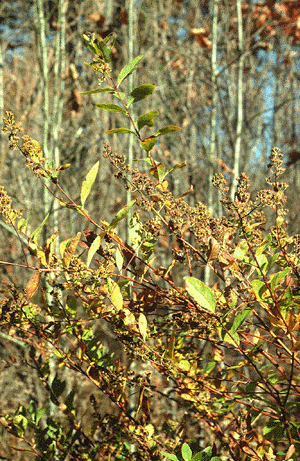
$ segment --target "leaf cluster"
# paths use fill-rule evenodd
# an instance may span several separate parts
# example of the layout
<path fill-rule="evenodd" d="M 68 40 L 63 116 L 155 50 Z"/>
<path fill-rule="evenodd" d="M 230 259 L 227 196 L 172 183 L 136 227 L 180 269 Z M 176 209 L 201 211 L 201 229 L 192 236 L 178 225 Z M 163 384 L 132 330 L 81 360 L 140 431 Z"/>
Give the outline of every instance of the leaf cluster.
<path fill-rule="evenodd" d="M 137 57 L 123 68 L 115 81 L 109 67 L 113 36 L 102 39 L 85 35 L 82 42 L 96 55 L 90 64 L 110 86 L 85 93 L 109 93 L 119 100 L 119 104 L 96 104 L 99 109 L 122 112 L 131 121 L 132 129 L 116 128 L 109 133 L 134 134 L 148 156 L 142 160 L 147 172 L 129 166 L 124 155 L 114 154 L 106 143 L 104 157 L 115 167 L 116 176 L 133 195 L 133 200 L 120 210 L 110 222 L 95 222 L 89 212 L 89 195 L 98 174 L 99 161 L 89 170 L 81 186 L 80 200 L 76 201 L 66 192 L 58 174 L 68 166 L 45 165 L 40 145 L 28 136 L 18 139 L 18 126 L 9 112 L 3 126 L 11 140 L 11 147 L 26 157 L 26 166 L 47 186 L 47 180 L 53 183 L 53 196 L 61 206 L 72 209 L 85 219 L 88 227 L 60 242 L 58 253 L 55 249 L 58 229 L 42 242 L 42 231 L 47 224 L 47 215 L 35 231 L 27 234 L 28 218 L 18 218 L 11 211 L 7 192 L 2 193 L 1 214 L 20 237 L 24 258 L 20 264 L 29 278 L 23 292 L 16 282 L 7 285 L 1 300 L 0 326 L 2 333 L 20 338 L 31 345 L 27 363 L 37 373 L 50 400 L 47 406 L 31 400 L 27 409 L 23 404 L 12 414 L 1 414 L 1 422 L 8 432 L 26 444 L 26 455 L 38 460 L 67 459 L 91 460 L 106 459 L 216 461 L 223 459 L 242 460 L 300 460 L 299 409 L 300 292 L 299 287 L 300 248 L 298 235 L 288 234 L 284 192 L 286 185 L 280 181 L 282 171 L 282 155 L 277 147 L 272 150 L 267 188 L 259 191 L 251 199 L 249 179 L 241 173 L 234 201 L 230 199 L 225 178 L 221 175 L 214 176 L 214 185 L 222 192 L 223 216 L 215 218 L 203 203 L 189 204 L 186 198 L 192 190 L 176 198 L 169 187 L 168 176 L 186 164 L 180 163 L 168 168 L 152 151 L 158 137 L 176 130 L 173 126 L 160 128 L 145 140 L 139 132 L 146 126 L 152 128 L 159 111 L 151 111 L 133 120 L 128 107 L 153 94 L 154 85 L 142 85 L 132 90 L 126 98 L 118 87 L 137 67 L 142 57 Z M 92 390 L 85 403 L 90 425 L 84 423 L 79 411 L 74 376 Z M 116 357 L 113 351 L 106 348 L 99 332 L 104 324 L 126 358 Z M 156 263 L 166 240 L 173 253 L 162 265 Z M 122 236 L 118 226 L 131 213 L 127 242 Z M 209 286 L 201 280 L 204 268 L 211 272 L 213 282 Z M 55 354 L 57 366 L 55 376 L 50 373 L 50 362 Z M 273 223 L 266 223 L 265 210 L 273 211 Z M 112 412 L 101 403 L 104 395 L 113 407 Z M 168 409 L 175 404 L 177 411 L 171 416 Z M 195 438 L 189 434 L 196 425 L 198 432 Z M 131 394 L 136 395 L 134 407 L 130 407 Z M 63 378 L 63 369 L 70 378 Z M 51 404 L 57 409 L 51 413 Z"/>

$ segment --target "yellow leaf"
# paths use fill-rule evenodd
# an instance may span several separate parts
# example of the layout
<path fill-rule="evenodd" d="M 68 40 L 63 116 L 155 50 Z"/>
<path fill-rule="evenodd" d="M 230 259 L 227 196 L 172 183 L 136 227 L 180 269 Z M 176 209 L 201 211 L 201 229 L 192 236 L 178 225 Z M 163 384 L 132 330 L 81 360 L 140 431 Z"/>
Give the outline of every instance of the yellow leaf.
<path fill-rule="evenodd" d="M 48 238 L 46 244 L 45 257 L 48 265 L 52 264 L 54 252 L 55 246 L 55 239 L 56 239 L 58 235 L 58 231 L 56 231 L 52 236 Z"/>
<path fill-rule="evenodd" d="M 195 402 L 198 400 L 194 397 L 196 396 L 191 395 L 188 393 L 183 393 L 179 395 L 181 396 L 180 397 L 185 400 L 188 401 Z"/>
<path fill-rule="evenodd" d="M 87 258 L 87 262 L 86 264 L 88 268 L 93 258 L 93 257 L 100 247 L 101 243 L 101 236 L 97 235 L 95 239 L 93 241 L 89 249 Z"/>
<path fill-rule="evenodd" d="M 46 266 L 47 264 L 46 256 L 45 252 L 41 251 L 43 250 L 38 250 L 36 253 L 38 259 L 41 265 Z"/>
<path fill-rule="evenodd" d="M 190 364 L 187 360 L 183 359 L 181 360 L 180 361 L 178 367 L 179 368 L 184 371 L 189 371 L 190 369 Z"/>
<path fill-rule="evenodd" d="M 108 281 L 107 285 L 111 301 L 114 306 L 118 311 L 122 309 L 123 307 L 123 299 L 121 291 L 119 286 L 116 282 L 111 279 L 108 279 Z"/>
<path fill-rule="evenodd" d="M 147 334 L 147 320 L 146 316 L 142 313 L 140 313 L 138 321 L 139 330 L 144 341 L 146 340 Z"/>
<path fill-rule="evenodd" d="M 78 244 L 81 236 L 81 232 L 78 232 L 76 236 L 76 237 L 67 240 L 63 242 L 61 242 L 60 247 L 60 251 L 62 255 L 64 264 L 66 268 L 68 268 L 76 250 Z"/>
<path fill-rule="evenodd" d="M 120 272 L 122 271 L 124 261 L 122 253 L 120 249 L 120 248 L 119 244 L 116 250 L 115 258 L 116 264 L 117 267 Z"/>
<path fill-rule="evenodd" d="M 128 309 L 126 308 L 124 309 L 123 309 L 121 313 L 121 317 L 123 318 L 124 325 L 130 328 L 130 330 L 135 331 L 133 332 L 138 333 L 138 331 L 136 327 L 136 322 L 134 314 Z"/>
<path fill-rule="evenodd" d="M 165 179 L 164 181 L 161 181 L 163 182 L 159 184 L 158 183 L 157 188 L 163 192 L 167 192 L 168 190 L 168 183 Z"/>

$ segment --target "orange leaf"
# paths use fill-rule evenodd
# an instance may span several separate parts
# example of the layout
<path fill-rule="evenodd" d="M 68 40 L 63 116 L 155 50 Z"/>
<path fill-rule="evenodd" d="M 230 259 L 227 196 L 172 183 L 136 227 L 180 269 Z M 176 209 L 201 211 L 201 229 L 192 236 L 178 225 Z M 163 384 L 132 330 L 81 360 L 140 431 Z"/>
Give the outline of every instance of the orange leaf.
<path fill-rule="evenodd" d="M 295 447 L 292 443 L 292 446 L 291 444 L 286 454 L 285 459 L 285 460 L 289 460 L 293 455 L 295 452 Z"/>
<path fill-rule="evenodd" d="M 41 276 L 42 275 L 38 272 L 39 273 L 34 274 L 29 281 L 26 286 L 26 290 L 27 300 L 30 300 L 35 294 L 38 288 L 40 282 Z"/>

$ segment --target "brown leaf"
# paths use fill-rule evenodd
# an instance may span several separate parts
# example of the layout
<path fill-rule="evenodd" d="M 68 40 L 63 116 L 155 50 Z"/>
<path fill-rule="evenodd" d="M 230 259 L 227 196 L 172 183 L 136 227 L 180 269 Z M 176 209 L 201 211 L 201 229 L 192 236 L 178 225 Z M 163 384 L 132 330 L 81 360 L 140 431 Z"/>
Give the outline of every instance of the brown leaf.
<path fill-rule="evenodd" d="M 89 228 L 87 228 L 83 230 L 83 234 L 89 246 L 91 245 L 97 236 L 98 234 L 91 229 Z"/>
<path fill-rule="evenodd" d="M 100 376 L 98 368 L 94 366 L 93 366 L 89 369 L 88 373 L 91 378 L 95 381 L 99 382 L 99 378 Z"/>
<path fill-rule="evenodd" d="M 217 259 L 220 252 L 221 246 L 221 245 L 214 237 L 210 237 L 209 240 L 209 248 L 207 254 L 207 262 Z"/>
<path fill-rule="evenodd" d="M 86 242 L 81 241 L 80 244 L 81 246 L 86 248 L 90 248 L 92 244 L 98 235 L 96 232 L 89 228 L 87 228 L 83 230 L 83 234 L 86 240 Z M 97 253 L 101 256 L 105 257 L 105 255 L 102 246 L 100 246 L 97 251 Z"/>
<path fill-rule="evenodd" d="M 216 160 L 219 164 L 227 173 L 234 174 L 234 171 L 227 166 L 225 162 L 221 159 L 217 158 Z"/>
<path fill-rule="evenodd" d="M 35 294 L 38 288 L 40 282 L 41 276 L 42 275 L 38 272 L 39 273 L 34 274 L 29 281 L 26 286 L 26 290 L 27 300 L 30 300 Z"/>
<path fill-rule="evenodd" d="M 66 267 L 67 268 L 68 268 L 70 264 L 75 252 L 81 236 L 81 234 L 79 231 L 76 236 L 69 241 L 65 249 L 63 256 L 63 261 Z"/>
<path fill-rule="evenodd" d="M 300 158 L 300 152 L 298 151 L 291 151 L 293 152 L 289 152 L 288 155 L 287 167 L 292 165 L 296 163 Z"/>
<path fill-rule="evenodd" d="M 250 447 L 245 445 L 245 446 L 242 447 L 242 450 L 247 454 L 252 457 L 254 458 L 252 459 L 257 459 L 257 460 L 259 459 L 256 452 Z"/>
<path fill-rule="evenodd" d="M 148 397 L 144 395 L 143 394 L 142 405 L 142 411 L 143 417 L 145 420 L 146 424 L 149 424 L 151 419 L 150 406 L 150 402 Z"/>

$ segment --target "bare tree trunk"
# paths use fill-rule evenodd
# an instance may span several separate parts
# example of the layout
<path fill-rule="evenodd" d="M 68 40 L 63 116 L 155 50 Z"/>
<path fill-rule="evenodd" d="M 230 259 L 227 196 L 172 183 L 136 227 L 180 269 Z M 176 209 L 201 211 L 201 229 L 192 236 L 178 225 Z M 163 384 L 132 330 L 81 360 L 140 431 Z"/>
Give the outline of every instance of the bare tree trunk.
<path fill-rule="evenodd" d="M 47 39 L 47 35 L 46 28 L 47 24 L 42 0 L 36 0 L 34 5 L 36 10 L 36 27 L 37 49 L 41 74 L 42 94 L 43 132 L 43 139 L 42 144 L 44 157 L 47 164 L 51 161 L 54 155 L 55 164 L 58 168 L 60 162 L 58 146 L 58 136 L 62 121 L 62 108 L 64 84 L 62 78 L 62 72 L 65 65 L 65 24 L 66 4 L 65 0 L 59 0 L 58 5 L 58 31 L 56 37 L 56 41 L 54 63 L 53 88 L 52 106 L 50 111 L 49 82 L 49 71 Z M 59 229 L 58 214 L 54 209 L 52 218 L 49 225 L 44 227 L 44 240 L 55 231 Z M 44 215 L 50 212 L 52 204 L 52 198 L 48 189 L 43 187 Z M 49 360 L 50 373 L 49 374 L 49 384 L 51 385 L 57 371 L 55 356 L 52 354 Z M 54 301 L 49 289 L 47 291 L 47 301 L 49 305 Z M 50 401 L 50 411 L 53 415 L 56 411 L 55 405 Z M 59 241 L 56 239 L 57 250 L 59 250 Z M 50 288 L 46 278 L 45 280 L 46 287 Z"/>
<path fill-rule="evenodd" d="M 43 136 L 42 145 L 43 153 L 46 163 L 50 161 L 49 148 L 50 113 L 49 112 L 49 87 L 48 80 L 49 76 L 48 69 L 48 59 L 46 33 L 46 22 L 44 12 L 43 0 L 36 0 L 34 6 L 36 10 L 36 32 L 38 56 L 41 74 L 42 96 L 43 129 Z M 51 196 L 49 192 L 46 188 L 43 188 L 43 195 L 44 213 L 45 215 L 50 211 L 51 205 Z M 46 237 L 47 224 L 45 227 L 44 238 Z"/>
<path fill-rule="evenodd" d="M 212 102 L 211 123 L 210 146 L 210 160 L 208 170 L 208 209 L 213 213 L 214 203 L 214 193 L 215 191 L 212 182 L 214 172 L 214 168 L 216 164 L 216 134 L 217 126 L 216 128 L 217 116 L 217 78 L 217 37 L 218 15 L 218 0 L 214 0 L 213 7 L 212 37 L 211 66 L 211 84 Z M 210 270 L 206 265 L 204 276 L 204 280 L 206 284 L 209 284 L 210 278 Z"/>
<path fill-rule="evenodd" d="M 58 141 L 59 131 L 62 125 L 62 124 L 64 81 L 62 75 L 65 69 L 66 56 L 65 53 L 65 22 L 67 3 L 65 0 L 59 0 L 58 7 L 58 30 L 56 36 L 55 58 L 54 67 L 54 92 L 53 99 L 52 122 L 52 135 L 51 139 L 52 141 L 51 150 L 54 154 L 54 163 L 57 168 L 60 163 L 60 154 L 58 146 Z M 54 231 L 59 230 L 58 210 L 55 208 L 53 211 L 53 227 Z M 59 237 L 57 237 L 55 241 L 56 248 L 56 252 L 59 253 Z"/>
<path fill-rule="evenodd" d="M 135 24 L 134 9 L 134 0 L 128 0 L 128 62 L 134 58 L 134 28 Z M 128 399 L 129 407 L 133 415 L 136 408 L 136 395 L 138 391 L 136 387 L 132 387 L 129 391 Z M 129 135 L 128 138 L 128 163 L 132 168 L 133 160 L 133 136 Z M 128 213 L 126 220 L 126 240 L 131 244 L 130 238 L 130 234 L 129 225 L 131 217 L 131 213 Z M 134 86 L 134 74 L 131 74 L 128 78 L 128 92 L 132 90 Z M 136 372 L 137 363 L 133 360 L 131 363 L 130 370 L 132 372 Z M 126 199 L 128 204 L 131 200 L 131 192 L 128 188 Z M 132 453 L 135 447 L 132 443 L 131 448 Z M 131 114 L 135 119 L 132 107 L 131 108 Z M 131 125 L 129 128 L 131 129 Z"/>
<path fill-rule="evenodd" d="M 135 24 L 134 1 L 132 0 L 128 0 L 128 62 L 134 58 L 134 28 Z M 134 142 L 133 136 L 129 135 L 128 138 L 128 163 L 130 167 L 132 167 L 133 161 L 133 140 Z M 128 78 L 128 93 L 132 90 L 134 86 L 134 72 Z M 126 228 L 127 234 L 129 231 L 129 223 L 131 216 L 130 212 L 127 216 Z M 127 189 L 127 203 L 131 202 L 131 193 L 130 189 Z M 131 105 L 131 114 L 134 118 L 133 108 Z M 125 236 L 129 242 L 129 235 Z M 132 128 L 130 125 L 129 127 L 131 130 Z"/>
<path fill-rule="evenodd" d="M 241 0 L 236 0 L 237 15 L 238 27 L 238 44 L 239 58 L 238 67 L 237 90 L 237 112 L 236 135 L 235 143 L 234 160 L 233 166 L 234 176 L 231 188 L 231 199 L 233 202 L 237 184 L 236 181 L 239 175 L 240 162 L 241 148 L 242 134 L 243 120 L 243 83 L 244 61 L 245 57 L 244 52 L 243 29 Z"/>
<path fill-rule="evenodd" d="M 214 0 L 213 7 L 212 37 L 211 65 L 211 83 L 212 101 L 211 124 L 210 147 L 210 162 L 208 174 L 208 206 L 211 212 L 213 211 L 214 197 L 214 189 L 212 183 L 212 179 L 214 171 L 214 167 L 216 163 L 216 133 L 217 129 L 216 125 L 217 119 L 217 37 L 218 15 L 218 0 Z"/>

